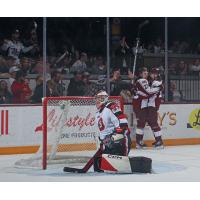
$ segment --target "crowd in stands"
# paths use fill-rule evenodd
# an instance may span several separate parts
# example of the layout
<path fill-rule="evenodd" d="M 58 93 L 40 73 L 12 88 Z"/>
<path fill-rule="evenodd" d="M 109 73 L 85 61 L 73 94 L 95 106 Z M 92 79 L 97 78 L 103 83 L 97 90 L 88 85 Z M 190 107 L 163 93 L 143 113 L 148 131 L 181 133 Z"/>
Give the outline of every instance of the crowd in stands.
<path fill-rule="evenodd" d="M 199 77 L 200 71 L 200 59 L 195 59 L 193 63 L 188 63 L 183 60 L 181 60 L 177 63 L 173 63 L 169 64 L 169 74 L 172 75 L 198 75 Z"/>
<path fill-rule="evenodd" d="M 31 29 L 29 37 L 26 40 L 20 37 L 20 31 L 16 28 L 10 36 L 2 41 L 0 45 L 0 76 L 3 80 L 0 81 L 0 103 L 41 103 L 41 98 L 43 95 L 43 80 L 42 76 L 43 68 L 43 62 L 41 45 L 39 45 L 37 33 L 35 29 Z M 46 69 L 47 67 L 48 80 L 46 86 L 47 96 L 61 96 L 65 95 L 74 96 L 93 96 L 99 89 L 106 89 L 106 76 L 107 70 L 105 58 L 103 55 L 92 55 L 87 52 L 81 52 L 71 47 L 63 52 L 47 58 Z M 126 102 L 131 102 L 131 84 L 129 83 L 133 78 L 129 68 L 132 66 L 136 47 L 135 44 L 131 47 L 126 41 L 126 37 L 122 37 L 117 48 L 113 51 L 111 60 L 112 72 L 110 80 L 111 95 L 115 96 L 119 95 L 123 96 Z M 187 63 L 182 60 L 178 63 L 173 63 L 169 65 L 169 74 L 179 75 L 194 74 L 200 71 L 200 59 L 196 59 L 193 63 Z M 139 55 L 146 53 L 153 53 L 155 54 L 164 53 L 164 42 L 160 39 L 157 40 L 146 45 L 141 44 L 139 47 Z M 184 41 L 183 42 L 175 41 L 170 48 L 171 53 L 191 53 L 190 44 Z M 36 74 L 36 86 L 34 90 L 30 88 L 29 80 L 26 76 L 30 74 Z M 73 78 L 71 78 L 68 86 L 62 84 L 63 75 L 67 74 L 73 74 Z M 99 79 L 95 82 L 90 80 L 91 74 L 97 74 Z M 124 81 L 121 79 L 121 75 L 127 75 L 129 81 Z M 199 43 L 194 53 L 199 54 L 200 52 L 200 43 Z M 173 84 L 171 88 L 176 88 Z M 164 67 L 160 70 L 163 71 Z"/>

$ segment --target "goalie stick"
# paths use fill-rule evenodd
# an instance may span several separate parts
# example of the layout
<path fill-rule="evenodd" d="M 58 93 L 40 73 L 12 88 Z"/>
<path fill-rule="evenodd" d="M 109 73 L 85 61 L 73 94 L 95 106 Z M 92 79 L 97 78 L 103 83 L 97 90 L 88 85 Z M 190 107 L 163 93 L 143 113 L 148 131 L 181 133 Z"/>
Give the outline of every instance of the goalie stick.
<path fill-rule="evenodd" d="M 68 172 L 79 173 L 86 173 L 94 163 L 94 159 L 99 156 L 102 155 L 102 146 L 100 146 L 100 147 L 96 153 L 94 155 L 86 164 L 83 168 L 79 169 L 80 168 L 65 167 L 63 169 L 64 172 Z"/>

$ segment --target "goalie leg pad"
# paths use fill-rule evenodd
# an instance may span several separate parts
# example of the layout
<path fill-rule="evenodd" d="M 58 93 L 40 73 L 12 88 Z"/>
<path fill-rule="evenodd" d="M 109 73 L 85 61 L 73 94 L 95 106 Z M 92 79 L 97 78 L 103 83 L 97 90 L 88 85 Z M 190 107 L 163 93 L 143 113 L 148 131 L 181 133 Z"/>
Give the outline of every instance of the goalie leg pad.
<path fill-rule="evenodd" d="M 131 167 L 132 172 L 143 173 L 151 173 L 152 171 L 152 159 L 145 157 L 130 157 L 129 159 Z"/>
<path fill-rule="evenodd" d="M 102 156 L 100 168 L 106 172 L 119 173 L 132 173 L 130 164 L 128 156 L 124 156 L 108 154 L 102 154 Z"/>
<path fill-rule="evenodd" d="M 151 173 L 152 169 L 152 161 L 150 158 L 144 157 L 133 157 L 123 156 L 108 154 L 102 154 L 102 158 L 98 161 L 100 161 L 100 166 L 99 168 L 105 172 L 120 173 Z"/>

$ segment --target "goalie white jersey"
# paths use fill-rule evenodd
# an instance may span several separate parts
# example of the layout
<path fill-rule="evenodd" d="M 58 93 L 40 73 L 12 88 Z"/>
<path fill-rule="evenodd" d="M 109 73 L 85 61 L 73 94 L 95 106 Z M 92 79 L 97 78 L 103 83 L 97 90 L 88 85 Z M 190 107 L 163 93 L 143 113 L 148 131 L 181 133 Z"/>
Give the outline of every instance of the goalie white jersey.
<path fill-rule="evenodd" d="M 108 135 L 112 134 L 114 131 L 114 129 L 120 127 L 120 128 L 127 127 L 128 127 L 128 123 L 125 113 L 124 115 L 122 111 L 120 108 L 117 104 L 110 102 L 108 102 L 99 109 L 96 114 L 96 121 L 98 125 L 98 127 L 100 131 L 100 139 L 102 140 Z"/>

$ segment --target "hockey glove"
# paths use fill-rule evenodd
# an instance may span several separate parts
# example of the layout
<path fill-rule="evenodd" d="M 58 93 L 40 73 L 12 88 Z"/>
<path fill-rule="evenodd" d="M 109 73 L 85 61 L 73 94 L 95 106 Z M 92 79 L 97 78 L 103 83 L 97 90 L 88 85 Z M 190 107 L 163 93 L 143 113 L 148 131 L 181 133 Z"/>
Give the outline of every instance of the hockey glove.
<path fill-rule="evenodd" d="M 111 139 L 112 135 L 108 135 L 102 140 L 101 141 L 106 147 L 111 148 L 112 148 L 113 144 L 113 140 Z"/>
<path fill-rule="evenodd" d="M 123 129 L 119 127 L 120 128 L 115 128 L 113 133 L 111 137 L 112 141 L 115 143 L 119 143 L 123 141 L 124 137 L 124 130 Z"/>

